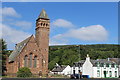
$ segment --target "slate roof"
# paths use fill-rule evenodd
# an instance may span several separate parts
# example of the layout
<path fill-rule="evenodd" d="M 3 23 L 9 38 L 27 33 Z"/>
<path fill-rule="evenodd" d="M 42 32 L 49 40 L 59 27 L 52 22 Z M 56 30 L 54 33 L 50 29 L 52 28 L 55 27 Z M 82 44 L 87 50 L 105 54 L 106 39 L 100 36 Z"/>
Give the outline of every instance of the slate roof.
<path fill-rule="evenodd" d="M 98 59 L 96 60 L 90 60 L 90 62 L 94 65 L 92 66 L 97 66 L 98 61 L 101 65 L 102 63 L 109 64 L 115 64 L 116 63 L 117 65 L 117 62 L 111 60 L 105 59 Z M 78 62 L 73 63 L 75 64 L 75 67 L 78 67 L 80 63 L 80 67 L 81 66 L 84 64 L 85 60 L 82 60 Z"/>
<path fill-rule="evenodd" d="M 120 65 L 120 58 L 110 58 L 110 60 L 115 62 Z"/>
<path fill-rule="evenodd" d="M 60 65 L 62 66 L 57 66 L 54 68 L 53 68 L 52 72 L 61 72 L 68 66 L 64 65 Z"/>
<path fill-rule="evenodd" d="M 42 18 L 49 19 L 47 14 L 45 10 L 43 8 L 39 16 L 38 17 L 38 18 Z"/>
<path fill-rule="evenodd" d="M 27 43 L 33 35 L 32 35 L 23 41 L 17 44 L 16 43 L 15 50 L 13 50 L 13 51 L 9 57 L 9 62 L 13 62 L 15 59 L 20 53 Z"/>

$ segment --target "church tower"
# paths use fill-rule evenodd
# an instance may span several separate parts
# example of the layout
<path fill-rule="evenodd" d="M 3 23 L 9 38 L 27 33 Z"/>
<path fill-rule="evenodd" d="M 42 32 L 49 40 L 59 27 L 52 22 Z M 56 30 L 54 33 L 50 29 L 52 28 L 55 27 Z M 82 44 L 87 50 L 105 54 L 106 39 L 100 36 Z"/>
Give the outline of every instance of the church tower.
<path fill-rule="evenodd" d="M 38 17 L 38 19 L 36 21 L 36 35 L 35 36 L 37 45 L 38 45 L 42 59 L 41 59 L 42 73 L 44 75 L 46 75 L 48 72 L 48 57 L 49 43 L 49 37 L 50 23 L 50 19 L 48 17 L 48 15 L 47 15 L 45 10 L 43 9 Z"/>

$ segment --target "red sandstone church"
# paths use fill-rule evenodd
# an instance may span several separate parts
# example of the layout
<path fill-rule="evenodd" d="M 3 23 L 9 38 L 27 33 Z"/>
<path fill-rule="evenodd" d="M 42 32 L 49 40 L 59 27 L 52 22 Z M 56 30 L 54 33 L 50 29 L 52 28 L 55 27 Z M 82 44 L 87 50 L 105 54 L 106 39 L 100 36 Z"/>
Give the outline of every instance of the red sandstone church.
<path fill-rule="evenodd" d="M 7 60 L 6 66 L 7 68 L 7 75 L 14 74 L 16 74 L 19 68 L 24 67 L 29 67 L 31 71 L 33 74 L 46 75 L 48 74 L 48 58 L 49 42 L 49 37 L 50 23 L 50 19 L 49 19 L 47 14 L 46 14 L 45 10 L 42 10 L 42 11 L 39 16 L 37 20 L 36 21 L 36 30 L 35 28 L 36 32 L 35 37 L 32 35 L 26 39 L 21 42 L 17 44 L 16 43 L 15 49 L 11 54 Z"/>

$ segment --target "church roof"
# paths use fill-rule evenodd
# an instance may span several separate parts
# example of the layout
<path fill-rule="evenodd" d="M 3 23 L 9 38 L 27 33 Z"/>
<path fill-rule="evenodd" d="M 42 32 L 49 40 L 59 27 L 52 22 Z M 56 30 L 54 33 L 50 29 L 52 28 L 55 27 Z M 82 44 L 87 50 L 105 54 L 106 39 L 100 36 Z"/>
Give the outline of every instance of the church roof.
<path fill-rule="evenodd" d="M 43 8 L 39 16 L 38 17 L 38 18 L 42 18 L 49 19 L 47 14 L 45 10 Z"/>
<path fill-rule="evenodd" d="M 11 54 L 9 57 L 9 62 L 11 62 L 15 60 L 15 59 L 20 53 L 27 43 L 33 35 L 32 35 L 23 41 L 17 44 L 16 43 L 15 49 Z"/>

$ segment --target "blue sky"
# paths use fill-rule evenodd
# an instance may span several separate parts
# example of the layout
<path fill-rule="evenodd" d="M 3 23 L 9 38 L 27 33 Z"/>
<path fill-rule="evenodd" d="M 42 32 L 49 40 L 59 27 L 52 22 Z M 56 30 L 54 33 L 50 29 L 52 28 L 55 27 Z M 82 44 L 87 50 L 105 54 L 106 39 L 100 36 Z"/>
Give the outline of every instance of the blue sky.
<path fill-rule="evenodd" d="M 3 38 L 5 38 L 8 44 L 8 49 L 12 49 L 14 48 L 14 44 L 19 42 L 23 40 L 32 34 L 35 34 L 35 23 L 38 16 L 43 8 L 45 9 L 50 19 L 51 24 L 50 29 L 51 27 L 50 34 L 50 45 L 63 45 L 82 44 L 117 44 L 118 42 L 118 3 L 116 2 L 63 2 L 59 3 L 55 2 L 18 2 L 4 3 L 6 2 L 2 3 L 2 7 L 3 13 L 2 12 L 3 24 Z"/>

